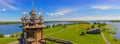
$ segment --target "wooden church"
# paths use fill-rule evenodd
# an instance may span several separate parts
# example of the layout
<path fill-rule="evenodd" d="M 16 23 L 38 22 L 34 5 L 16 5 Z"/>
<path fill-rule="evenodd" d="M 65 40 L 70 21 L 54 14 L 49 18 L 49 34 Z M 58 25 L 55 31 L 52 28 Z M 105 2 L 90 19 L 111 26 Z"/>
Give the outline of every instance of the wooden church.
<path fill-rule="evenodd" d="M 22 23 L 22 29 L 23 29 L 21 37 L 19 40 L 19 44 L 45 44 L 45 39 L 43 35 L 44 30 L 43 32 L 44 27 L 44 23 L 42 14 L 42 10 L 41 13 L 38 17 L 37 14 L 34 8 L 33 7 L 30 13 L 30 17 L 28 17 L 28 14 L 23 15 L 22 19 L 21 17 Z"/>

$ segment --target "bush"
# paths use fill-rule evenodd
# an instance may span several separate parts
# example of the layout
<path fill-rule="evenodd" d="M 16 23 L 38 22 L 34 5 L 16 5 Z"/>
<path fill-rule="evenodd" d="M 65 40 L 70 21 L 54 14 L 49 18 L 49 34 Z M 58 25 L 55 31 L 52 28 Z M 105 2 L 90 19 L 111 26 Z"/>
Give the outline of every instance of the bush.
<path fill-rule="evenodd" d="M 97 26 L 100 28 L 101 26 L 102 25 Z"/>
<path fill-rule="evenodd" d="M 59 24 L 56 26 L 62 26 L 64 24 Z"/>
<path fill-rule="evenodd" d="M 45 29 L 46 28 L 50 28 L 51 26 L 50 25 L 46 25 Z"/>
<path fill-rule="evenodd" d="M 94 24 L 97 24 L 95 21 Z"/>
<path fill-rule="evenodd" d="M 93 30 L 95 28 L 93 24 L 91 27 Z"/>
<path fill-rule="evenodd" d="M 4 34 L 0 34 L 0 38 L 4 38 Z"/>
<path fill-rule="evenodd" d="M 53 26 L 52 24 L 52 27 L 56 27 L 55 23 Z"/>

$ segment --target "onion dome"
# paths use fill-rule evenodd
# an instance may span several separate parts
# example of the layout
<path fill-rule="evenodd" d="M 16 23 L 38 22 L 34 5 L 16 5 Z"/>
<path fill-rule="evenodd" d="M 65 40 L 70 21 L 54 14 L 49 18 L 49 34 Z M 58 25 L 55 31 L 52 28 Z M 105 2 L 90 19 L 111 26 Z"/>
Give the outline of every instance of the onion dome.
<path fill-rule="evenodd" d="M 33 16 L 32 18 L 31 16 L 30 20 L 34 20 Z"/>
<path fill-rule="evenodd" d="M 23 11 L 22 13 L 23 15 L 21 19 L 21 20 L 25 20 L 25 16 L 27 13 L 27 11 Z"/>
<path fill-rule="evenodd" d="M 41 14 L 39 18 L 40 20 L 44 20 L 43 16 Z"/>
<path fill-rule="evenodd" d="M 29 20 L 29 18 L 26 14 L 25 19 L 28 20 Z"/>
<path fill-rule="evenodd" d="M 36 21 L 37 20 L 40 19 L 36 16 L 34 17 Z"/>
<path fill-rule="evenodd" d="M 44 21 L 44 19 L 42 15 L 40 15 L 39 20 L 40 18 L 40 23 L 44 23 L 43 19 Z"/>
<path fill-rule="evenodd" d="M 37 16 L 36 15 L 35 9 L 32 9 L 30 13 L 31 17 Z"/>
<path fill-rule="evenodd" d="M 25 20 L 25 19 L 24 15 L 21 19 L 21 20 Z"/>

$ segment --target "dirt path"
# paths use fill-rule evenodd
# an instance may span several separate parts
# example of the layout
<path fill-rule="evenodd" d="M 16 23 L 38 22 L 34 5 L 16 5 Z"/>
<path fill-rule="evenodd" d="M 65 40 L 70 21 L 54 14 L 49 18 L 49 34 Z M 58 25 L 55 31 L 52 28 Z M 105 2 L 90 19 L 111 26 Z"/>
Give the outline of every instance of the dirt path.
<path fill-rule="evenodd" d="M 17 41 L 13 42 L 7 44 L 19 44 L 19 42 Z"/>
<path fill-rule="evenodd" d="M 63 31 L 65 29 L 62 29 L 59 31 L 47 34 L 44 35 L 50 35 L 58 33 Z"/>
<path fill-rule="evenodd" d="M 106 44 L 110 44 L 110 43 L 105 37 L 103 32 L 101 32 L 101 35 Z"/>

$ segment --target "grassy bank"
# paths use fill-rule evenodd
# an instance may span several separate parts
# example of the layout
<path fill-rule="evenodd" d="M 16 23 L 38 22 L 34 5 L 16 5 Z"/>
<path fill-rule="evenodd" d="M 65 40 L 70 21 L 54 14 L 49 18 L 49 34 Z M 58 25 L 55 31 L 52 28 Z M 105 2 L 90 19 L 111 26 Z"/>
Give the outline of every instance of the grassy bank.
<path fill-rule="evenodd" d="M 16 22 L 18 21 L 14 22 L 0 22 L 0 24 L 20 24 L 22 22 Z"/>
<path fill-rule="evenodd" d="M 104 31 L 104 34 L 108 41 L 112 44 L 120 44 L 120 40 L 115 40 L 115 38 L 110 35 L 116 32 L 114 32 L 116 29 L 113 25 L 106 25 L 105 29 L 106 27 L 106 31 Z M 112 31 L 112 32 L 110 31 L 111 29 Z"/>
<path fill-rule="evenodd" d="M 74 44 L 88 44 L 89 43 L 89 44 L 104 44 L 104 43 L 100 34 L 96 34 L 95 36 L 94 34 L 87 34 L 85 36 L 79 36 L 82 33 L 82 31 L 86 31 L 87 28 L 92 26 L 90 24 L 75 24 L 75 25 L 67 25 L 67 28 L 64 29 L 61 29 L 62 27 L 59 27 L 58 31 L 52 31 L 52 30 L 54 30 L 55 28 L 51 29 L 50 30 L 48 29 L 48 30 L 45 30 L 45 33 L 47 34 L 46 36 L 48 37 L 52 37 L 53 38 L 63 39 L 64 40 L 70 41 L 73 42 Z M 50 34 L 50 33 L 54 33 L 54 34 Z M 49 31 L 52 31 L 52 32 L 49 32 Z M 63 30 L 62 32 L 61 30 Z M 55 34 L 54 32 L 56 32 Z M 61 32 L 60 31 L 61 31 Z"/>
<path fill-rule="evenodd" d="M 6 37 L 4 38 L 0 38 L 0 44 L 7 44 L 12 42 L 17 41 L 18 38 Z"/>
<path fill-rule="evenodd" d="M 112 44 L 120 44 L 120 40 L 115 40 L 115 38 L 114 38 L 109 34 L 111 33 L 104 32 L 104 34 L 108 41 Z"/>

